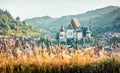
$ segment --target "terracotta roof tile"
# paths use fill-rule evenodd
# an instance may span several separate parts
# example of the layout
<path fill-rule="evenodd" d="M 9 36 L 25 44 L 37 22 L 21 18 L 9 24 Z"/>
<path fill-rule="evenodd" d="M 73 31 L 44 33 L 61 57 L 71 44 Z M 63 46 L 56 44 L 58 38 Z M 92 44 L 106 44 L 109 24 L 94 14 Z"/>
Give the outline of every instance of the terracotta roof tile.
<path fill-rule="evenodd" d="M 72 19 L 71 23 L 74 28 L 80 28 L 80 24 L 78 20 L 79 19 L 73 18 Z"/>

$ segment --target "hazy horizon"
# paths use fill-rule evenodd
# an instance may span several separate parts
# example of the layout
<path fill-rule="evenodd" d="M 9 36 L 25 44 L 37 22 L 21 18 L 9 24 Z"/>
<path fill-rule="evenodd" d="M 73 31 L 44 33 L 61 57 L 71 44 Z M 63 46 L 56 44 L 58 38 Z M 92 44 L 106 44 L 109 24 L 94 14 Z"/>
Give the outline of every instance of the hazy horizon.
<path fill-rule="evenodd" d="M 27 18 L 40 17 L 45 16 L 49 16 L 55 18 L 56 18 L 67 15 L 74 15 L 83 13 L 88 11 L 93 10 L 100 8 L 102 8 L 108 6 L 120 6 L 120 0 L 89 0 L 91 1 L 83 0 L 49 0 L 51 1 L 47 0 L 24 0 L 26 1 L 22 0 L 8 0 L 10 1 L 6 0 L 0 0 L 0 9 L 7 10 L 15 17 L 19 16 L 21 19 L 22 20 L 23 20 Z"/>

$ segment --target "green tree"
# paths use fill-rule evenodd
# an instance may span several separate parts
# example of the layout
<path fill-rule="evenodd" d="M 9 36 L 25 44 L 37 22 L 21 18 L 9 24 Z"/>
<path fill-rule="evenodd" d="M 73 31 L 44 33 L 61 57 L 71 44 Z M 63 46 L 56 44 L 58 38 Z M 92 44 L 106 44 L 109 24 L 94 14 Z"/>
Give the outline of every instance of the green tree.
<path fill-rule="evenodd" d="M 7 33 L 8 36 L 10 33 L 10 26 L 8 25 L 6 25 Z"/>
<path fill-rule="evenodd" d="M 60 33 L 58 31 L 55 36 L 58 41 L 59 39 L 59 37 Z"/>
<path fill-rule="evenodd" d="M 23 22 L 24 25 L 26 25 L 25 19 Z"/>
<path fill-rule="evenodd" d="M 17 16 L 16 19 L 18 22 L 20 19 L 20 17 Z"/>

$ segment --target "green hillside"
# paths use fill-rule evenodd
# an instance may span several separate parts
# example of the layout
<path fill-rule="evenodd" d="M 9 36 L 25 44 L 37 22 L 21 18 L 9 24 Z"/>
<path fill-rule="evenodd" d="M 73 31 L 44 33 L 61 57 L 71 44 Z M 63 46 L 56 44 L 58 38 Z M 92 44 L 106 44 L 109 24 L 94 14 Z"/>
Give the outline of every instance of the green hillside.
<path fill-rule="evenodd" d="M 17 16 L 15 20 L 12 15 L 7 11 L 4 11 L 0 9 L 0 36 L 6 36 L 6 37 L 15 35 L 18 36 L 35 36 L 39 34 L 38 30 L 36 29 L 34 29 L 36 28 L 30 25 L 27 25 L 25 21 L 20 21 L 20 18 L 18 17 Z"/>
<path fill-rule="evenodd" d="M 75 15 L 71 15 L 65 16 L 58 18 L 52 18 L 48 16 L 40 17 L 38 17 L 30 19 L 28 19 L 24 20 L 28 23 L 33 25 L 38 28 L 43 29 L 44 29 L 55 32 L 58 31 L 59 31 L 61 25 L 64 24 L 66 27 L 70 22 L 72 17 L 73 18 L 77 18 L 83 27 L 84 26 L 88 26 L 89 20 L 91 21 L 91 26 L 93 31 L 98 32 L 102 32 L 111 31 L 120 32 L 120 29 L 117 28 L 120 26 L 120 7 L 114 6 L 109 6 L 107 7 L 98 9 L 86 12 L 86 13 Z M 111 29 L 108 29 L 109 28 Z"/>

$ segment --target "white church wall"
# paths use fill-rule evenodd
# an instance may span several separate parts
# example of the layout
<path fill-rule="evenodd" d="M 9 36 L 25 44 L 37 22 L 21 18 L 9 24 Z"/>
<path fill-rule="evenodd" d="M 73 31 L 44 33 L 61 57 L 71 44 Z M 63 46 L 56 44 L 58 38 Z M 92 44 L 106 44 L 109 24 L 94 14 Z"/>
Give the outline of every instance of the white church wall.
<path fill-rule="evenodd" d="M 65 32 L 60 32 L 59 39 L 59 41 L 66 41 Z"/>
<path fill-rule="evenodd" d="M 73 38 L 76 39 L 76 34 L 77 34 L 75 30 L 73 33 Z"/>
<path fill-rule="evenodd" d="M 89 33 L 87 34 L 86 35 L 87 38 L 91 38 L 91 34 Z"/>
<path fill-rule="evenodd" d="M 73 38 L 73 29 L 67 29 L 66 32 L 66 38 Z"/>
<path fill-rule="evenodd" d="M 82 32 L 78 32 L 77 35 L 77 39 L 80 40 L 82 39 Z"/>

